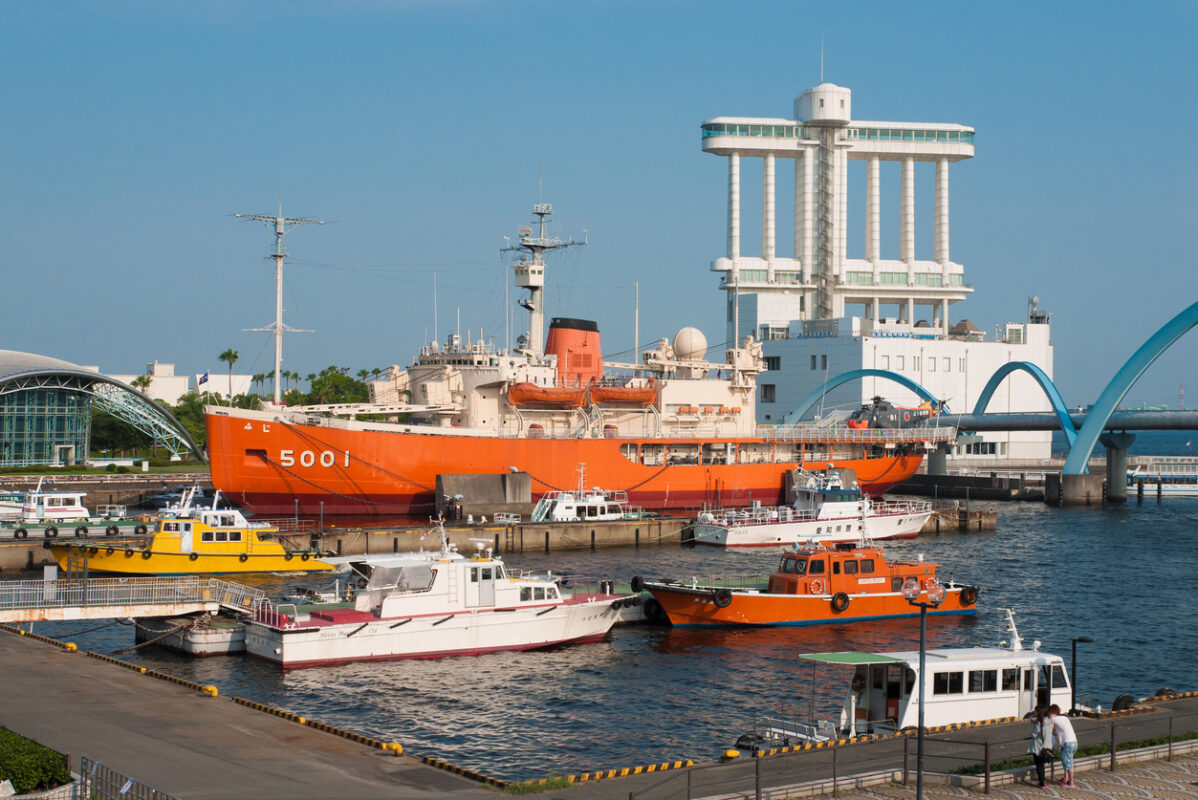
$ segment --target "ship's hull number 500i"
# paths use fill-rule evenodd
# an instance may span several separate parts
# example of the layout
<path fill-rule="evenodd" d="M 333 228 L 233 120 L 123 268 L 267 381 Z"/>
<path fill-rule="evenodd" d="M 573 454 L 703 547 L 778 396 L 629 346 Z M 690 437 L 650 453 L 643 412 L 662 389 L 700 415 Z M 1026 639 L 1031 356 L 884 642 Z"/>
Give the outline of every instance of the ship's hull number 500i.
<path fill-rule="evenodd" d="M 334 467 L 339 456 L 343 462 L 343 467 L 350 467 L 350 454 L 348 450 L 340 453 L 328 450 L 320 451 L 305 450 L 297 452 L 293 450 L 280 450 L 279 464 L 284 467 L 292 467 L 298 465 L 302 467 L 312 467 L 318 464 L 322 467 L 329 468 Z"/>

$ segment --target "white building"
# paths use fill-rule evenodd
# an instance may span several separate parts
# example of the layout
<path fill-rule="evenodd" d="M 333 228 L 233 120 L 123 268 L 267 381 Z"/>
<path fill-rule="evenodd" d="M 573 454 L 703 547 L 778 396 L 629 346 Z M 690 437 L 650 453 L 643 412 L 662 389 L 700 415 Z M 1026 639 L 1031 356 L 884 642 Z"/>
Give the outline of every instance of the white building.
<path fill-rule="evenodd" d="M 949 164 L 974 156 L 974 129 L 953 123 L 852 121 L 850 89 L 824 83 L 803 93 L 794 101 L 794 119 L 721 117 L 702 123 L 702 151 L 728 158 L 727 253 L 711 262 L 726 293 L 729 342 L 749 333 L 762 340 L 770 371 L 759 377 L 758 421 L 779 422 L 826 379 L 852 369 L 873 368 L 896 371 L 922 384 L 956 412 L 969 412 L 994 370 L 1011 361 L 1029 361 L 1052 375 L 1052 348 L 1048 316 L 1033 307 L 1027 322 L 1008 323 L 991 342 L 971 324 L 952 325 L 949 308 L 973 292 L 964 281 L 964 267 L 949 257 Z M 1051 434 L 1047 432 L 987 433 L 957 448 L 962 455 L 987 460 L 1002 458 L 1029 460 L 1049 458 Z M 761 254 L 745 255 L 741 247 L 741 169 L 744 158 L 761 159 Z M 871 378 L 842 386 L 825 397 L 825 409 L 852 411 L 878 394 L 899 405 L 919 402 L 915 394 L 890 381 Z M 915 165 L 917 161 L 934 163 L 932 260 L 916 260 Z M 882 259 L 881 161 L 900 162 L 898 259 Z M 863 259 L 848 259 L 848 161 L 866 161 Z M 1046 411 L 1051 405 L 1031 377 L 1019 371 L 1007 378 L 988 407 L 989 411 Z M 793 249 L 781 256 L 777 245 L 777 159 L 794 161 Z"/>
<path fill-rule="evenodd" d="M 149 379 L 149 384 L 144 388 L 144 393 L 152 399 L 168 405 L 176 405 L 180 398 L 189 391 L 189 378 L 185 375 L 175 375 L 175 365 L 155 361 L 147 364 L 144 375 L 120 374 L 112 374 L 108 376 L 131 385 L 143 375 Z"/>

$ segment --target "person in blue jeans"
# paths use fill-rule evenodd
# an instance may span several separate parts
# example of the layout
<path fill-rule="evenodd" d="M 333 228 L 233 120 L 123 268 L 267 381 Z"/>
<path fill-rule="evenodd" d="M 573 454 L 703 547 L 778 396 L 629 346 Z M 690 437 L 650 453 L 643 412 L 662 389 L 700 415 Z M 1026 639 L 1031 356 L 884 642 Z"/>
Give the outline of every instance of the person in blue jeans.
<path fill-rule="evenodd" d="M 1054 741 L 1060 744 L 1062 766 L 1064 773 L 1064 778 L 1058 782 L 1064 787 L 1074 787 L 1074 755 L 1078 746 L 1078 740 L 1070 720 L 1062 714 L 1059 705 L 1053 704 L 1049 709 Z"/>

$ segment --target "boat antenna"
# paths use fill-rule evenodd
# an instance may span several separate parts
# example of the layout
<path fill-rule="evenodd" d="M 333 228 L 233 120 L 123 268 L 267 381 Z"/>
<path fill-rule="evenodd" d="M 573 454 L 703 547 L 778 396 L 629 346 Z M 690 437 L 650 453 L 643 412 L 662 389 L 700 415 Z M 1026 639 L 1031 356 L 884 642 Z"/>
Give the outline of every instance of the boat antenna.
<path fill-rule="evenodd" d="M 437 275 L 435 270 L 433 274 L 434 316 L 434 330 L 433 335 L 434 337 L 433 342 L 439 342 L 438 323 L 438 312 L 437 289 Z"/>
<path fill-rule="evenodd" d="M 284 325 L 282 318 L 283 307 L 282 292 L 283 263 L 288 254 L 283 251 L 282 242 L 283 237 L 298 225 L 325 224 L 322 220 L 307 218 L 284 218 L 280 204 L 277 216 L 246 214 L 236 213 L 235 217 L 260 222 L 274 229 L 275 241 L 275 253 L 269 256 L 275 263 L 276 303 L 275 323 L 264 327 L 246 330 L 254 332 L 273 332 L 275 344 L 274 373 L 273 389 L 275 406 L 281 405 L 281 385 L 280 378 L 282 358 L 282 336 L 284 332 L 314 332 L 294 328 Z"/>
<path fill-rule="evenodd" d="M 1023 649 L 1021 643 L 1021 638 L 1017 630 L 1012 609 L 1009 608 L 1004 610 L 1005 614 L 1006 628 L 1011 637 L 1009 647 L 1013 651 L 1019 651 Z"/>
<path fill-rule="evenodd" d="M 554 235 L 546 236 L 546 219 L 554 213 L 551 204 L 539 202 L 533 206 L 533 214 L 538 218 L 536 235 L 531 226 L 520 226 L 518 244 L 503 249 L 505 251 L 526 253 L 512 264 L 516 278 L 516 286 L 529 289 L 529 297 L 519 301 L 521 306 L 529 310 L 530 316 L 527 349 L 536 354 L 542 354 L 542 336 L 544 324 L 543 292 L 545 284 L 545 268 L 544 253 L 574 246 L 585 246 L 588 242 L 564 241 Z"/>

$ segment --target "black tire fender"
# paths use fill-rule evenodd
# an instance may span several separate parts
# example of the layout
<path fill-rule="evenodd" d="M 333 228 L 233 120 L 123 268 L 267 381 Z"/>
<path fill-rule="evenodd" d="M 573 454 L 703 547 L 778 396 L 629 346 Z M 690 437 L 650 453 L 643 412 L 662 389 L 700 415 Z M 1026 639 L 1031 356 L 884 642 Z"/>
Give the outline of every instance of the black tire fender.
<path fill-rule="evenodd" d="M 726 588 L 719 588 L 713 594 L 713 601 L 718 608 L 726 608 L 732 603 L 732 593 L 730 589 Z"/>
<path fill-rule="evenodd" d="M 119 534 L 119 530 L 118 526 L 114 525 L 109 525 L 105 531 L 106 536 L 116 536 Z"/>
<path fill-rule="evenodd" d="M 193 551 L 189 555 L 189 560 L 194 561 L 198 560 L 199 556 L 199 552 Z"/>
<path fill-rule="evenodd" d="M 309 561 L 311 556 L 310 553 L 305 552 L 300 555 L 302 561 Z"/>
<path fill-rule="evenodd" d="M 81 538 L 87 536 L 89 530 L 86 525 L 80 525 L 75 528 L 74 534 L 77 538 Z"/>
<path fill-rule="evenodd" d="M 285 561 L 290 561 L 294 558 L 294 554 L 290 552 L 285 552 L 284 557 Z"/>
<path fill-rule="evenodd" d="M 978 598 L 979 591 L 976 586 L 964 586 L 961 590 L 959 597 L 961 605 L 966 606 L 971 606 L 975 604 Z"/>
<path fill-rule="evenodd" d="M 644 590 L 644 579 L 638 575 L 633 577 L 631 581 L 631 592 L 638 593 Z"/>
<path fill-rule="evenodd" d="M 23 539 L 27 538 L 28 534 L 27 529 L 23 528 L 17 528 L 14 532 L 14 538 L 19 539 Z"/>
<path fill-rule="evenodd" d="M 125 552 L 125 558 L 129 558 L 133 557 L 134 551 L 131 549 L 126 549 Z"/>
<path fill-rule="evenodd" d="M 142 552 L 141 556 L 143 560 L 149 560 L 152 556 L 152 551 L 146 550 Z"/>
<path fill-rule="evenodd" d="M 846 593 L 842 592 L 836 592 L 831 599 L 831 607 L 834 612 L 839 613 L 845 611 L 849 607 L 850 599 Z"/>
<path fill-rule="evenodd" d="M 135 529 L 136 535 L 145 535 L 147 532 L 147 528 L 145 524 L 138 524 Z"/>
<path fill-rule="evenodd" d="M 247 562 L 249 557 L 248 554 L 243 552 L 238 556 L 239 562 L 243 563 Z"/>
<path fill-rule="evenodd" d="M 43 530 L 43 537 L 47 539 L 53 538 L 57 538 L 57 529 L 47 528 Z"/>

